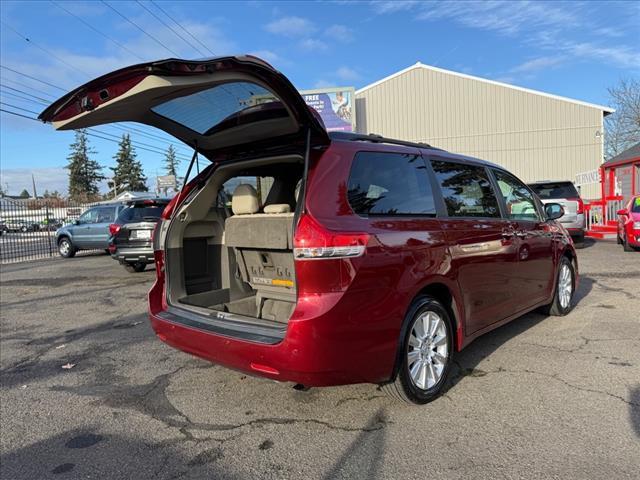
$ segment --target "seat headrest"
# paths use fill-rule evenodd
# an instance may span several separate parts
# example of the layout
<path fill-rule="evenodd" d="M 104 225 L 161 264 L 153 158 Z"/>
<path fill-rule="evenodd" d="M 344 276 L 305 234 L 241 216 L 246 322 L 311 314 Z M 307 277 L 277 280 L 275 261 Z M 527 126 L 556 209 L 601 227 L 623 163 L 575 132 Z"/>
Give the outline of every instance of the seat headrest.
<path fill-rule="evenodd" d="M 271 204 L 266 206 L 265 206 L 263 210 L 265 214 L 269 214 L 288 213 L 291 211 L 290 205 L 286 204 Z"/>
<path fill-rule="evenodd" d="M 257 192 L 253 186 L 249 184 L 240 184 L 234 190 L 232 198 L 232 211 L 234 215 L 254 214 L 258 212 L 259 208 L 259 204 Z"/>

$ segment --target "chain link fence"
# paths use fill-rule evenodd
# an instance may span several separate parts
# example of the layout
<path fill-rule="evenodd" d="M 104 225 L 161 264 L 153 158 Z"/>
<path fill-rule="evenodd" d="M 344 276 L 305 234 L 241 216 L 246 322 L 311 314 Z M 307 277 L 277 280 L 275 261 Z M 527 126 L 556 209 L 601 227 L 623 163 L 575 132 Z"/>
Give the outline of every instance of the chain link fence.
<path fill-rule="evenodd" d="M 0 199 L 0 263 L 5 264 L 57 256 L 58 252 L 55 235 L 56 230 L 78 218 L 81 214 L 97 203 L 77 203 L 62 199 L 53 198 L 47 199 L 14 199 L 5 197 Z"/>

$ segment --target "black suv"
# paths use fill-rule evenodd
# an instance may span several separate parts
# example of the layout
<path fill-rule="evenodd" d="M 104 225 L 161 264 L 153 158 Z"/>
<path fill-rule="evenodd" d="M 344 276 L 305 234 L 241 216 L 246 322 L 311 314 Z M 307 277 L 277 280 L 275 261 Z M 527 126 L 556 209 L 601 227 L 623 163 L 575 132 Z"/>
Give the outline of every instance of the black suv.
<path fill-rule="evenodd" d="M 115 222 L 109 226 L 110 237 L 109 242 L 109 251 L 114 259 L 118 260 L 129 271 L 141 272 L 145 270 L 147 264 L 154 262 L 152 242 L 153 231 L 163 211 L 170 199 L 158 198 L 132 201 L 119 214 Z"/>

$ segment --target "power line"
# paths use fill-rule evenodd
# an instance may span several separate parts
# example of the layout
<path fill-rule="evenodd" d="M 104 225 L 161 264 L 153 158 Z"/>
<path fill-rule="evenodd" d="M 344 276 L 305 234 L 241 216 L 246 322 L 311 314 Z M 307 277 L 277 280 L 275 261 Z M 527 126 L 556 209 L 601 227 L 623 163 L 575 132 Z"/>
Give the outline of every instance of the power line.
<path fill-rule="evenodd" d="M 170 15 L 157 3 L 153 0 L 150 0 L 152 4 L 156 6 L 161 12 L 169 18 L 181 29 L 187 34 L 194 40 L 198 43 L 213 56 L 216 54 L 208 48 L 208 46 L 203 43 L 197 38 L 188 30 L 185 28 Z"/>
<path fill-rule="evenodd" d="M 32 76 L 24 73 L 3 65 L 0 65 L 0 68 L 3 68 L 12 72 L 23 76 L 30 79 L 44 84 L 49 86 L 63 91 L 67 91 L 68 89 L 63 88 L 59 86 L 55 85 Z"/>
<path fill-rule="evenodd" d="M 177 36 L 192 48 L 198 52 L 202 57 L 206 56 L 197 46 L 193 45 L 190 41 L 185 38 L 150 9 L 146 7 L 143 3 L 138 0 L 135 1 L 145 10 L 155 18 L 163 25 L 173 32 Z"/>
<path fill-rule="evenodd" d="M 108 132 L 104 132 L 92 128 L 88 128 L 86 134 L 92 136 L 116 143 L 120 144 L 120 140 L 118 140 L 100 135 L 107 135 L 111 137 L 120 138 L 115 135 L 109 134 Z M 153 153 L 164 155 L 166 153 L 158 148 L 159 147 L 132 141 L 131 143 L 135 148 Z M 1 108 L 0 111 L 20 117 L 40 122 L 37 118 L 26 115 Z M 3 102 L 0 102 L 0 104 L 13 108 L 24 111 L 28 113 L 37 114 L 36 112 Z M 188 157 L 180 156 L 181 160 L 188 160 Z"/>
<path fill-rule="evenodd" d="M 70 11 L 54 0 L 50 0 L 53 4 L 81 22 L 86 26 L 92 30 L 115 44 L 135 57 L 142 61 L 145 60 L 127 47 L 111 37 L 99 30 L 82 18 Z"/>
<path fill-rule="evenodd" d="M 39 79 L 0 64 L 1 67 L 18 74 L 61 90 L 66 91 L 66 89 L 56 85 L 54 85 Z M 130 130 L 147 135 L 148 136 L 157 138 L 167 143 L 174 144 L 174 140 L 170 137 L 161 137 L 152 133 L 142 130 L 131 127 L 129 127 Z M 25 85 L 25 87 L 31 88 L 33 90 L 42 94 L 52 96 L 52 95 L 39 89 L 33 87 L 29 87 Z M 21 91 L 21 93 L 32 96 L 35 98 L 40 98 L 28 92 Z M 45 99 L 41 99 L 46 100 L 49 104 L 52 100 Z M 12 88 L 5 85 L 2 86 L 5 88 Z M 17 82 L 11 82 L 19 85 L 21 85 Z M 178 143 L 177 147 L 180 148 L 181 147 Z M 7 81 L 7 79 L 3 79 L 3 81 Z"/>
<path fill-rule="evenodd" d="M 9 25 L 5 22 L 1 21 L 2 24 L 28 43 L 44 52 L 61 63 L 83 74 L 84 75 L 88 75 L 88 73 L 83 71 L 70 63 L 62 59 L 55 54 L 49 50 L 32 41 L 31 39 L 25 36 Z"/>
<path fill-rule="evenodd" d="M 36 99 L 30 98 L 14 93 L 0 90 L 0 94 L 3 95 L 8 95 L 15 98 L 20 99 L 24 101 L 29 101 L 35 103 L 39 105 L 48 105 L 48 102 L 44 102 Z M 6 86 L 2 86 L 2 88 L 7 88 Z"/>
<path fill-rule="evenodd" d="M 105 1 L 101 0 L 101 2 L 109 8 L 126 21 L 135 27 L 147 36 L 163 47 L 174 55 L 174 56 L 179 57 L 179 55 L 159 40 L 130 19 L 121 13 L 116 9 Z"/>
<path fill-rule="evenodd" d="M 25 91 L 11 87 L 7 85 L 3 85 L 1 82 L 0 85 L 1 87 L 13 91 L 26 95 L 28 95 L 33 98 L 46 103 L 49 104 L 50 100 L 42 98 Z"/>
<path fill-rule="evenodd" d="M 35 91 L 39 93 L 50 97 L 55 100 L 55 96 L 49 93 L 44 91 L 45 90 L 38 89 L 27 84 L 19 82 L 15 80 L 4 77 L 0 77 L 0 85 L 6 86 L 7 82 L 11 84 L 16 85 L 22 88 L 27 88 Z M 51 99 L 47 99 L 47 101 L 51 102 Z"/>

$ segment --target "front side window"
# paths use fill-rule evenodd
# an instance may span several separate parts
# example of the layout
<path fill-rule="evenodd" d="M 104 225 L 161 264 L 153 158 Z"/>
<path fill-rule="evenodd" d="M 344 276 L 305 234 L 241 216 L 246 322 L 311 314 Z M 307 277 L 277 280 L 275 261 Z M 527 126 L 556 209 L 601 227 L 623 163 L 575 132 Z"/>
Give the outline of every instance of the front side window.
<path fill-rule="evenodd" d="M 448 215 L 452 217 L 500 217 L 498 202 L 484 167 L 456 163 L 447 161 L 433 160 L 432 165 L 446 205 Z"/>
<path fill-rule="evenodd" d="M 355 213 L 362 215 L 424 215 L 435 216 L 436 212 L 434 201 L 424 162 L 420 155 L 392 153 L 366 152 L 360 152 L 355 156 L 352 166 L 348 186 L 348 201 Z"/>
<path fill-rule="evenodd" d="M 506 206 L 506 211 L 508 218 L 518 220 L 523 220 L 540 221 L 536 208 L 535 202 L 532 194 L 525 185 L 514 177 L 502 171 L 494 170 L 494 174 Z"/>

